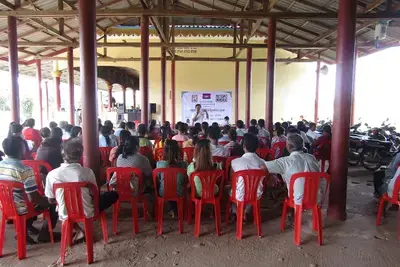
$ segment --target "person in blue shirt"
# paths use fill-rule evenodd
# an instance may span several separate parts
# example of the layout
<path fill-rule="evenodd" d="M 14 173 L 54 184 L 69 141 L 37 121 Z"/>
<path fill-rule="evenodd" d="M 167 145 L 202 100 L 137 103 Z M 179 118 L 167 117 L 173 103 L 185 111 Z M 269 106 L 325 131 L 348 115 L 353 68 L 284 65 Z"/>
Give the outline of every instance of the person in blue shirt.
<path fill-rule="evenodd" d="M 388 186 L 393 178 L 395 178 L 395 175 L 397 170 L 400 163 L 400 153 L 397 153 L 396 155 L 389 164 L 386 169 L 381 169 L 375 172 L 374 175 L 374 187 L 375 191 L 374 195 L 378 198 L 380 198 L 385 192 L 386 194 L 388 190 Z"/>

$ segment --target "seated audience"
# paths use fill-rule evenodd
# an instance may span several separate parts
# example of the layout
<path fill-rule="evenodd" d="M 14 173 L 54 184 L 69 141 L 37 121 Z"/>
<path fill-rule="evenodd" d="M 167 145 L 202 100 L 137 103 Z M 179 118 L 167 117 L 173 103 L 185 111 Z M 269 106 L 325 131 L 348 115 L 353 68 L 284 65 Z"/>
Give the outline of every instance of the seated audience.
<path fill-rule="evenodd" d="M 228 133 L 231 128 L 229 125 L 225 125 L 223 128 L 222 133 L 222 137 L 217 141 L 221 142 L 225 142 L 230 141 L 229 136 L 228 138 Z"/>
<path fill-rule="evenodd" d="M 188 140 L 189 140 L 189 138 L 186 134 L 186 125 L 183 123 L 182 122 L 179 126 L 178 130 L 178 134 L 172 137 L 172 140 L 184 142 Z"/>
<path fill-rule="evenodd" d="M 261 165 L 265 164 L 264 160 L 258 157 L 256 151 L 259 145 L 259 139 L 254 135 L 248 133 L 243 136 L 243 147 L 245 154 L 241 157 L 233 160 L 231 164 L 232 171 L 235 172 L 246 170 L 255 170 L 260 169 Z M 243 177 L 238 177 L 236 187 L 236 199 L 243 202 L 245 191 L 245 186 L 244 182 Z M 263 180 L 261 180 L 257 190 L 257 199 L 261 198 L 263 193 Z M 247 204 L 246 209 L 246 214 L 251 211 L 251 206 Z M 234 205 L 233 212 L 236 213 L 236 205 Z"/>
<path fill-rule="evenodd" d="M 270 138 L 270 134 L 266 128 L 265 127 L 265 120 L 263 119 L 259 119 L 258 122 L 258 136 L 263 139 L 268 140 Z"/>
<path fill-rule="evenodd" d="M 323 127 L 322 137 L 321 135 L 317 140 L 314 141 L 312 145 L 314 152 L 314 154 L 318 160 L 324 159 L 325 160 L 330 160 L 331 148 L 331 143 L 332 135 L 331 130 L 332 132 L 331 126 L 327 125 Z"/>
<path fill-rule="evenodd" d="M 219 124 L 217 122 L 213 122 L 211 126 L 211 127 L 215 128 L 219 128 Z"/>
<path fill-rule="evenodd" d="M 230 126 L 229 118 L 230 119 L 227 115 L 226 117 L 225 115 L 224 120 L 223 126 L 228 125 Z"/>
<path fill-rule="evenodd" d="M 276 136 L 273 137 L 271 142 L 271 146 L 272 148 L 274 144 L 280 142 L 286 142 L 287 139 L 285 135 L 284 136 L 285 130 L 283 127 L 277 127 L 275 133 L 276 131 Z"/>
<path fill-rule="evenodd" d="M 302 137 L 304 141 L 304 145 L 309 149 L 311 145 L 312 142 L 308 139 L 307 134 L 306 136 L 307 129 L 303 121 L 299 121 L 297 124 L 297 128 L 300 132 L 300 134 Z"/>
<path fill-rule="evenodd" d="M 198 139 L 198 129 L 194 127 L 191 127 L 189 131 L 189 140 L 183 142 L 182 146 L 183 148 L 190 147 L 194 147 L 195 145 L 195 143 Z"/>
<path fill-rule="evenodd" d="M 255 119 L 251 119 L 250 122 L 250 126 L 249 127 L 253 126 L 256 127 L 257 127 L 257 120 Z"/>
<path fill-rule="evenodd" d="M 2 144 L 4 151 L 7 156 L 7 158 L 0 162 L 0 180 L 15 181 L 22 183 L 29 200 L 33 205 L 36 210 L 42 210 L 49 209 L 53 229 L 55 227 L 58 219 L 56 209 L 56 205 L 50 205 L 45 197 L 40 196 L 38 192 L 38 187 L 33 170 L 29 167 L 25 166 L 22 162 L 25 151 L 24 146 L 24 140 L 19 136 L 12 136 L 5 139 Z M 30 233 L 38 235 L 38 242 L 49 242 L 50 240 L 47 221 L 44 221 L 40 231 L 35 228 L 32 223 L 37 219 L 35 218 L 31 218 L 26 221 L 26 227 L 28 231 L 26 240 L 28 244 L 35 244 L 36 242 L 32 239 L 28 233 Z M 16 210 L 19 215 L 23 215 L 28 212 L 28 208 L 23 196 L 22 193 L 16 190 L 14 193 L 14 199 Z M 59 234 L 54 236 L 59 239 Z"/>
<path fill-rule="evenodd" d="M 290 134 L 287 139 L 287 143 L 286 147 L 290 154 L 290 156 L 280 158 L 272 161 L 268 161 L 264 163 L 270 174 L 278 174 L 282 175 L 282 177 L 288 188 L 288 192 L 290 192 L 290 180 L 293 174 L 304 172 L 320 172 L 320 166 L 318 162 L 313 155 L 303 152 L 304 143 L 302 137 L 298 134 Z M 302 202 L 304 190 L 304 178 L 296 181 L 294 185 L 294 200 L 295 204 L 301 204 Z M 324 184 L 325 183 L 321 182 L 320 189 L 324 188 Z"/>
<path fill-rule="evenodd" d="M 35 120 L 31 118 L 27 120 L 26 123 L 27 128 L 25 128 L 22 132 L 23 135 L 26 141 L 27 140 L 32 141 L 34 145 L 34 150 L 37 150 L 39 147 L 42 141 L 42 138 L 40 134 L 39 130 L 34 129 L 35 124 Z"/>
<path fill-rule="evenodd" d="M 134 122 L 129 121 L 129 122 L 126 123 L 126 127 L 129 132 L 130 132 L 131 136 L 137 136 L 137 131 L 135 130 L 135 126 L 136 126 Z"/>
<path fill-rule="evenodd" d="M 59 126 L 58 125 L 56 122 L 53 121 L 49 123 L 49 126 L 50 130 Z"/>
<path fill-rule="evenodd" d="M 386 169 L 382 169 L 375 172 L 374 175 L 374 187 L 375 191 L 374 193 L 375 197 L 380 198 L 383 194 L 387 193 L 391 198 L 393 195 L 394 185 L 400 174 L 400 168 L 398 168 L 398 167 L 400 163 L 400 153 L 397 153 L 390 163 L 387 167 Z"/>
<path fill-rule="evenodd" d="M 188 166 L 187 170 L 187 174 L 190 180 L 190 175 L 194 172 L 205 171 L 209 171 L 218 169 L 222 169 L 220 165 L 221 164 L 213 163 L 212 158 L 210 141 L 206 139 L 198 141 L 195 147 L 193 162 Z M 196 192 L 196 196 L 202 196 L 202 184 L 200 178 L 196 176 L 194 177 L 194 181 Z M 218 193 L 219 189 L 217 185 L 215 185 L 214 192 L 216 194 Z"/>
<path fill-rule="evenodd" d="M 217 128 L 210 127 L 208 131 L 208 138 L 210 141 L 211 150 L 212 156 L 228 157 L 230 156 L 230 152 L 229 149 L 228 149 L 223 146 L 218 144 L 218 140 L 220 136 L 220 130 L 221 129 Z"/>
<path fill-rule="evenodd" d="M 316 124 L 314 123 L 310 123 L 310 127 L 307 132 L 308 133 L 306 133 L 308 137 L 310 137 L 313 141 L 318 139 L 319 136 L 320 138 L 320 133 L 319 135 L 316 131 Z"/>
<path fill-rule="evenodd" d="M 245 153 L 242 147 L 237 141 L 237 135 L 236 130 L 232 129 L 230 129 L 228 133 L 228 135 L 230 142 L 224 146 L 231 151 L 230 154 L 232 156 L 241 156 Z"/>
<path fill-rule="evenodd" d="M 115 131 L 114 135 L 118 137 L 120 136 L 120 133 L 123 129 L 124 131 L 126 127 L 126 123 L 124 122 L 120 122 L 119 126 Z"/>
<path fill-rule="evenodd" d="M 238 120 L 236 123 L 236 128 L 237 136 L 243 137 L 245 133 L 247 133 L 246 129 L 245 128 L 244 122 L 242 120 Z"/>
<path fill-rule="evenodd" d="M 54 169 L 60 167 L 61 163 L 63 163 L 62 153 L 61 148 L 62 150 L 62 138 L 63 134 L 61 129 L 57 127 L 51 130 L 51 134 L 49 138 L 45 139 L 42 143 L 37 152 L 36 159 L 37 160 L 42 160 L 50 164 L 53 170 Z M 42 172 L 43 174 L 47 174 L 47 172 L 43 167 Z"/>
<path fill-rule="evenodd" d="M 196 123 L 194 126 L 194 127 L 197 131 L 199 134 L 202 130 L 202 124 L 200 123 Z"/>
<path fill-rule="evenodd" d="M 81 138 L 82 132 L 82 128 L 79 126 L 75 126 L 71 129 L 70 136 L 72 138 Z"/>
<path fill-rule="evenodd" d="M 137 168 L 141 170 L 142 172 L 143 183 L 146 188 L 151 187 L 152 183 L 152 168 L 148 158 L 138 153 L 139 149 L 139 141 L 137 137 L 130 136 L 126 141 L 122 149 L 122 154 L 118 156 L 116 163 L 116 167 L 126 167 Z M 131 183 L 131 187 L 135 195 L 138 194 L 139 182 L 138 178 L 134 175 L 132 175 Z M 116 176 L 114 175 L 110 181 L 110 186 L 114 187 L 116 183 Z"/>
<path fill-rule="evenodd" d="M 275 132 L 278 128 L 282 127 L 282 124 L 280 122 L 276 122 L 274 125 L 274 128 Z"/>
<path fill-rule="evenodd" d="M 138 127 L 139 147 L 147 147 L 152 148 L 153 146 L 151 142 L 146 136 L 147 132 L 147 128 L 145 124 L 140 124 Z"/>
<path fill-rule="evenodd" d="M 157 139 L 157 138 L 159 135 L 159 131 L 156 126 L 157 122 L 156 120 L 151 120 L 149 126 L 148 130 L 149 130 L 148 134 L 148 138 L 152 140 Z"/>
<path fill-rule="evenodd" d="M 68 140 L 70 137 L 70 135 L 68 131 L 67 130 L 68 126 L 68 122 L 66 121 L 60 121 L 60 125 L 59 123 L 61 129 L 63 133 L 62 140 Z"/>
<path fill-rule="evenodd" d="M 180 160 L 180 150 L 178 142 L 174 140 L 166 140 L 164 148 L 164 159 L 156 163 L 156 168 L 182 168 L 187 169 L 188 166 L 186 162 Z M 175 178 L 177 178 L 177 192 L 178 196 L 184 196 L 184 188 L 185 178 L 183 175 L 179 175 Z M 168 211 L 173 218 L 177 213 L 177 207 L 176 202 L 172 201 L 168 201 Z M 158 191 L 160 196 L 163 197 L 164 195 L 164 176 L 161 174 L 158 178 L 159 186 Z"/>
<path fill-rule="evenodd" d="M 48 174 L 46 179 L 45 194 L 51 203 L 58 203 L 58 216 L 61 221 L 67 220 L 68 215 L 64 200 L 63 193 L 58 190 L 54 193 L 53 189 L 54 185 L 59 183 L 82 182 L 87 182 L 92 184 L 97 187 L 96 177 L 91 169 L 81 166 L 80 162 L 83 152 L 83 146 L 79 139 L 69 139 L 64 146 L 64 163 L 62 163 L 60 167 L 53 170 Z M 92 193 L 89 188 L 82 188 L 83 208 L 86 218 L 92 218 L 94 215 L 94 209 Z M 102 192 L 99 197 L 99 210 L 100 212 L 112 206 L 118 199 L 118 193 L 114 191 Z M 83 238 L 83 233 L 78 224 L 74 224 L 75 236 L 75 240 Z"/>
<path fill-rule="evenodd" d="M 104 126 L 108 127 L 110 132 L 109 131 L 109 136 L 113 142 L 117 143 L 118 139 L 118 138 L 114 133 L 114 127 L 113 123 L 109 120 L 107 120 L 104 122 Z M 101 125 L 100 123 L 99 125 Z"/>
<path fill-rule="evenodd" d="M 110 152 L 109 159 L 110 162 L 114 162 L 122 152 L 124 145 L 127 139 L 131 136 L 130 132 L 126 130 L 122 130 L 120 133 L 119 138 L 119 142 L 118 146 L 113 148 Z"/>
<path fill-rule="evenodd" d="M 199 139 L 202 139 L 207 138 L 209 126 L 208 122 L 202 122 L 201 125 L 201 132 L 199 132 Z"/>
<path fill-rule="evenodd" d="M 101 132 L 99 138 L 99 147 L 113 147 L 117 146 L 117 141 L 113 139 L 110 137 L 111 133 L 111 129 L 107 126 L 102 126 L 101 128 Z"/>
<path fill-rule="evenodd" d="M 51 133 L 49 128 L 45 127 L 40 130 L 40 134 L 42 138 L 42 139 L 46 139 L 46 138 L 50 137 L 50 135 Z"/>
<path fill-rule="evenodd" d="M 9 130 L 8 137 L 17 136 L 22 138 L 23 139 L 24 147 L 25 151 L 23 156 L 23 160 L 28 160 L 32 159 L 30 151 L 31 151 L 31 148 L 33 148 L 33 142 L 29 141 L 31 143 L 29 143 L 25 140 L 23 135 L 22 133 L 23 129 L 22 125 L 18 124 L 13 122 L 13 123 L 10 124 Z"/>

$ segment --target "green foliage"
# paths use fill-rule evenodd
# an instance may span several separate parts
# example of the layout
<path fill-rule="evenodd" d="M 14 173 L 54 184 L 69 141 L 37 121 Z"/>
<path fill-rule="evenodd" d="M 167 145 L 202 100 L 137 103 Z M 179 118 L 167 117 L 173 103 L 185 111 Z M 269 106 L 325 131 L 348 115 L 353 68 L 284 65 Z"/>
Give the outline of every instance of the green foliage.
<path fill-rule="evenodd" d="M 2 96 L 1 98 L 0 96 L 0 111 L 10 111 L 10 109 L 7 98 Z"/>
<path fill-rule="evenodd" d="M 31 118 L 33 113 L 33 105 L 34 107 L 33 99 L 31 98 L 26 98 L 21 101 L 21 106 L 22 112 L 25 118 Z"/>

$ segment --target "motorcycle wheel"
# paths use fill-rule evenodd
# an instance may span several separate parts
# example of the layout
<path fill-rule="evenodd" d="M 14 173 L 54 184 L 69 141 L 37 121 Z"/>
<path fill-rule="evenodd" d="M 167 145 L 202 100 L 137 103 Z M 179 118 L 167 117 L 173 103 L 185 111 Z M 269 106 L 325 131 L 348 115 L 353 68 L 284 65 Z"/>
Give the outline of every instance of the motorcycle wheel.
<path fill-rule="evenodd" d="M 381 164 L 380 159 L 373 156 L 373 151 L 363 151 L 365 152 L 361 154 L 361 163 L 364 168 L 370 171 L 375 171 L 381 167 Z"/>
<path fill-rule="evenodd" d="M 360 162 L 360 155 L 357 153 L 356 153 L 349 151 L 348 156 L 348 164 L 351 166 L 355 166 L 359 164 Z"/>

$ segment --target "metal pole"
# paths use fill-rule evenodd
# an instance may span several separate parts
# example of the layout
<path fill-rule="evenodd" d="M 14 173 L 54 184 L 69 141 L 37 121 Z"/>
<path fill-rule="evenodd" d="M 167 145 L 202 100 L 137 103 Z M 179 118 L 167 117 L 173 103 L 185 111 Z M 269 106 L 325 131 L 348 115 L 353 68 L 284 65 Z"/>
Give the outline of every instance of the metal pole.
<path fill-rule="evenodd" d="M 317 123 L 318 121 L 319 115 L 318 117 L 319 101 L 319 92 L 320 78 L 320 74 L 321 62 L 317 60 L 316 80 L 316 86 L 315 99 L 314 116 L 314 122 Z M 318 58 L 320 58 L 320 54 L 319 53 Z"/>
<path fill-rule="evenodd" d="M 249 127 L 250 123 L 250 115 L 251 101 L 251 97 L 252 77 L 252 48 L 248 48 L 247 50 L 246 67 L 246 94 L 245 98 L 246 100 L 245 110 L 246 108 L 245 115 L 245 121 L 246 127 Z"/>
<path fill-rule="evenodd" d="M 69 93 L 69 109 L 70 113 L 69 115 L 70 119 L 70 123 L 75 126 L 75 107 L 74 88 L 74 71 L 73 52 L 73 48 L 69 46 L 68 51 L 68 73 Z"/>
<path fill-rule="evenodd" d="M 8 16 L 8 31 L 9 53 L 9 69 L 11 77 L 11 113 L 13 122 L 20 123 L 20 107 L 19 90 L 18 77 L 19 73 L 18 68 L 18 49 L 17 38 L 18 40 L 17 33 L 17 22 L 16 17 Z"/>
<path fill-rule="evenodd" d="M 48 85 L 48 81 L 45 81 L 45 89 L 46 105 L 46 114 L 47 122 L 51 121 L 50 120 L 50 115 L 49 100 Z"/>
<path fill-rule="evenodd" d="M 38 89 L 39 107 L 39 120 L 40 126 L 42 129 L 43 125 L 43 110 L 42 91 L 42 77 L 41 60 L 39 59 L 36 60 L 37 79 Z"/>
<path fill-rule="evenodd" d="M 126 87 L 122 87 L 123 97 L 123 104 L 124 112 L 126 112 Z"/>
<path fill-rule="evenodd" d="M 92 169 L 97 177 L 99 177 L 100 171 L 100 157 L 98 147 L 98 128 L 97 89 L 97 73 L 96 22 L 96 0 L 79 0 L 79 12 L 80 52 L 81 58 L 80 63 L 80 67 L 82 95 L 83 130 L 83 135 L 84 155 L 83 153 L 84 166 Z"/>
<path fill-rule="evenodd" d="M 175 126 L 176 116 L 176 63 L 175 59 L 172 59 L 171 64 L 171 98 L 172 116 L 172 120 L 171 120 L 173 127 Z"/>
<path fill-rule="evenodd" d="M 166 63 L 166 49 L 167 48 L 163 47 L 161 49 L 161 114 L 161 120 L 163 124 L 166 120 Z"/>
<path fill-rule="evenodd" d="M 141 105 L 141 122 L 147 125 L 149 121 L 149 16 L 142 16 L 141 19 L 141 64 L 142 70 L 141 68 L 140 89 L 142 94 Z"/>
<path fill-rule="evenodd" d="M 133 89 L 133 108 L 136 109 L 136 90 Z"/>
<path fill-rule="evenodd" d="M 356 120 L 355 115 L 355 106 L 356 102 L 355 97 L 355 92 L 356 88 L 355 87 L 355 83 L 357 64 L 358 55 L 358 51 L 356 48 L 356 51 L 354 59 L 354 66 L 353 75 L 354 73 L 353 81 L 352 96 L 351 113 L 351 117 L 350 126 L 354 125 Z"/>
<path fill-rule="evenodd" d="M 240 78 L 240 63 L 241 62 L 237 61 L 235 63 L 235 119 L 236 121 L 239 120 L 239 96 Z"/>
<path fill-rule="evenodd" d="M 111 83 L 107 83 L 108 93 L 108 111 L 111 112 L 112 110 L 112 104 L 113 106 L 112 97 L 112 91 L 113 85 Z"/>
<path fill-rule="evenodd" d="M 334 108 L 332 143 L 330 168 L 331 172 L 331 179 L 328 212 L 328 216 L 334 219 L 342 220 L 346 220 L 346 205 L 347 183 L 348 167 L 347 158 L 342 155 L 347 155 L 348 151 L 349 128 L 351 111 L 351 98 L 354 76 L 355 31 L 356 25 L 356 16 L 357 2 L 348 0 L 339 0 L 339 7 L 338 26 L 337 59 L 336 86 Z"/>
<path fill-rule="evenodd" d="M 275 77 L 275 71 L 276 65 L 275 67 L 276 57 L 276 19 L 271 18 L 269 21 L 268 31 L 268 35 L 267 68 L 267 81 L 266 104 L 266 109 L 265 113 L 266 121 L 266 127 L 271 134 L 273 130 L 273 103 L 274 99 Z"/>

